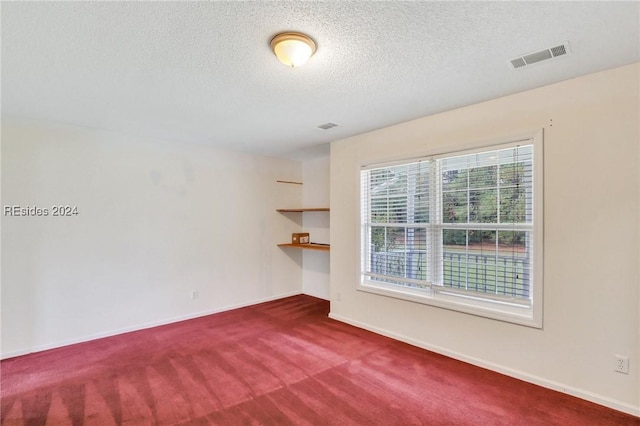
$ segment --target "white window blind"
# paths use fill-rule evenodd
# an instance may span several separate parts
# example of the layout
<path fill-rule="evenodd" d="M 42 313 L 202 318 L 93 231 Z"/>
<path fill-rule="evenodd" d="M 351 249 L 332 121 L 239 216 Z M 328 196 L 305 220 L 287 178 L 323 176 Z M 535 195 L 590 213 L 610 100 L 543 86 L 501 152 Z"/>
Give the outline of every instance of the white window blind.
<path fill-rule="evenodd" d="M 530 310 L 534 302 L 535 254 L 535 225 L 540 221 L 535 216 L 535 146 L 532 140 L 515 143 L 412 160 L 400 163 L 364 167 L 361 173 L 361 239 L 362 281 L 363 285 L 392 290 L 407 291 L 430 298 L 442 298 L 467 305 L 477 302 L 484 306 L 495 304 Z"/>
<path fill-rule="evenodd" d="M 427 226 L 429 222 L 429 207 L 430 163 L 425 160 L 406 164 L 369 170 L 365 172 L 366 178 L 363 182 L 363 212 L 366 211 L 368 250 L 369 254 L 366 258 L 366 274 L 375 279 L 400 285 L 423 286 L 427 276 Z"/>

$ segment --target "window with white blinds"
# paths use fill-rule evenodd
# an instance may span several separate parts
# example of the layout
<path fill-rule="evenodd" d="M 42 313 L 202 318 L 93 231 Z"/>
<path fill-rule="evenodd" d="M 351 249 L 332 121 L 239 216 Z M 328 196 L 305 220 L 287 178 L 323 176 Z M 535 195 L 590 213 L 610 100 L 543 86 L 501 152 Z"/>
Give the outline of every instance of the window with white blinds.
<path fill-rule="evenodd" d="M 541 134 L 524 140 L 478 149 L 438 155 L 390 164 L 366 166 L 361 170 L 361 289 L 416 300 L 473 313 L 535 326 L 541 326 L 541 239 L 542 235 L 541 182 Z"/>

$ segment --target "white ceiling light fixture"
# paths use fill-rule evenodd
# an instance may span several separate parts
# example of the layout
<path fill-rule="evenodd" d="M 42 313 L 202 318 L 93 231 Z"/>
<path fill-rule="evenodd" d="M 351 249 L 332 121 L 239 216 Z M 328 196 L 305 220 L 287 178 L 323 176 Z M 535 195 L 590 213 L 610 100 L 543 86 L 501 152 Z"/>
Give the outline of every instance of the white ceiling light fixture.
<path fill-rule="evenodd" d="M 275 35 L 272 39 L 270 43 L 272 49 L 277 58 L 286 65 L 292 67 L 297 67 L 305 64 L 316 51 L 316 44 L 310 37 L 304 34 L 295 32 L 286 32 Z"/>

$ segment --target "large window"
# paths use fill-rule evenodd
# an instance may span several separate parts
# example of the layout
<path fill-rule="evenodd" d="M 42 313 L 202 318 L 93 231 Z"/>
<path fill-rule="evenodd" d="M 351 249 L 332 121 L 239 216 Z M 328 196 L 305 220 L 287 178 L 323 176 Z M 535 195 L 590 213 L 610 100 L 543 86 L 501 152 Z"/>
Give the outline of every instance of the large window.
<path fill-rule="evenodd" d="M 542 140 L 540 134 L 513 142 L 476 149 L 440 154 L 396 163 L 365 166 L 361 172 L 361 289 L 537 327 L 541 327 L 542 277 L 542 213 L 541 205 L 542 177 Z"/>

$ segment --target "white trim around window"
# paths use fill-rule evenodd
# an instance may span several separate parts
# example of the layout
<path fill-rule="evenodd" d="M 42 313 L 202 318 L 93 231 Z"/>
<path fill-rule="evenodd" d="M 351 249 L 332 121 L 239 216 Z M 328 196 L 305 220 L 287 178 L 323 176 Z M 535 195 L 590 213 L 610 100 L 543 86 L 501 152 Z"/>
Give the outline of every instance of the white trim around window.
<path fill-rule="evenodd" d="M 462 149 L 432 153 L 416 158 L 361 166 L 360 209 L 360 254 L 361 264 L 358 290 L 542 329 L 543 272 L 543 134 L 541 130 L 505 140 L 472 144 Z"/>

